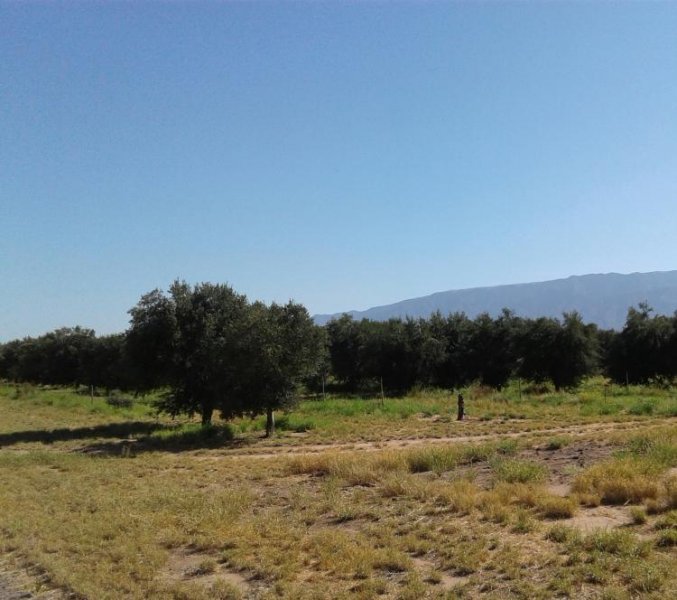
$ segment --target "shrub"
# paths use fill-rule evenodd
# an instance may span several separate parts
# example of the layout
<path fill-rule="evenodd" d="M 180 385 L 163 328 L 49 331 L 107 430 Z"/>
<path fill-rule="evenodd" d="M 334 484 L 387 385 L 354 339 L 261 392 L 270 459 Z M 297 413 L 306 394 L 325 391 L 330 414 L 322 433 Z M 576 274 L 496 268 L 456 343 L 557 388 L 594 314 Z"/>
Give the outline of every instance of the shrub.
<path fill-rule="evenodd" d="M 546 382 L 531 382 L 523 387 L 523 392 L 528 395 L 543 395 L 548 394 L 553 392 L 554 388 L 550 383 Z"/>

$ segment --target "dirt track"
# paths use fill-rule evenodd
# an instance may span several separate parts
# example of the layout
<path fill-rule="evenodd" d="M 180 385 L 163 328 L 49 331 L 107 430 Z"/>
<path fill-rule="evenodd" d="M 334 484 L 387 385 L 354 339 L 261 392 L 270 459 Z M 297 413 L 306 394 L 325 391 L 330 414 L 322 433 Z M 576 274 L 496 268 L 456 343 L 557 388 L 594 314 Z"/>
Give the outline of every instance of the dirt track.
<path fill-rule="evenodd" d="M 22 592 L 18 591 L 10 585 L 8 581 L 5 580 L 4 576 L 0 575 L 0 600 L 25 600 L 30 599 L 35 597 L 31 594 L 26 592 Z"/>
<path fill-rule="evenodd" d="M 26 569 L 18 568 L 10 564 L 6 558 L 0 558 L 0 600 L 63 600 L 67 597 L 59 590 L 47 587 L 44 587 L 44 578 Z M 42 587 L 42 591 L 36 592 L 26 591 L 29 589 L 35 589 L 36 584 Z"/>
<path fill-rule="evenodd" d="M 204 460 L 217 460 L 225 458 L 274 458 L 282 456 L 311 454 L 330 451 L 337 452 L 364 451 L 374 451 L 388 449 L 400 449 L 414 446 L 440 444 L 473 443 L 509 438 L 536 437 L 554 435 L 580 436 L 593 433 L 605 434 L 627 431 L 639 426 L 657 426 L 673 422 L 674 418 L 604 423 L 596 423 L 532 429 L 528 431 L 434 437 L 388 439 L 376 441 L 345 443 L 305 444 L 290 446 L 283 445 L 219 450 L 196 458 Z"/>

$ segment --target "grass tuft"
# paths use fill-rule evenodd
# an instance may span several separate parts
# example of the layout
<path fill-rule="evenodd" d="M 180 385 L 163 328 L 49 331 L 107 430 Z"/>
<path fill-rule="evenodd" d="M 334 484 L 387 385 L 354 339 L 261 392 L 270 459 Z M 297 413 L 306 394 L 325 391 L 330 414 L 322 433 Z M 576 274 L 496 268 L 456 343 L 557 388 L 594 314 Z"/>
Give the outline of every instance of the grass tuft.
<path fill-rule="evenodd" d="M 593 551 L 626 557 L 642 557 L 647 555 L 650 547 L 644 542 L 640 542 L 635 535 L 626 530 L 611 529 L 613 530 L 602 530 L 596 531 L 587 536 L 583 541 L 584 546 L 588 551 Z"/>
<path fill-rule="evenodd" d="M 507 459 L 498 457 L 490 461 L 490 465 L 493 471 L 496 481 L 511 483 L 518 483 L 539 482 L 545 480 L 547 473 L 547 469 L 541 465 L 530 461 L 515 459 Z"/>
<path fill-rule="evenodd" d="M 639 503 L 646 499 L 654 499 L 658 496 L 659 488 L 656 478 L 657 472 L 661 469 L 652 462 L 631 457 L 608 461 L 594 465 L 577 476 L 574 480 L 572 490 L 576 493 L 590 495 L 598 495 L 602 503 L 609 504 Z"/>
<path fill-rule="evenodd" d="M 548 496 L 541 499 L 537 505 L 538 510 L 542 517 L 553 520 L 570 518 L 574 516 L 577 509 L 576 505 L 571 499 L 554 496 Z"/>

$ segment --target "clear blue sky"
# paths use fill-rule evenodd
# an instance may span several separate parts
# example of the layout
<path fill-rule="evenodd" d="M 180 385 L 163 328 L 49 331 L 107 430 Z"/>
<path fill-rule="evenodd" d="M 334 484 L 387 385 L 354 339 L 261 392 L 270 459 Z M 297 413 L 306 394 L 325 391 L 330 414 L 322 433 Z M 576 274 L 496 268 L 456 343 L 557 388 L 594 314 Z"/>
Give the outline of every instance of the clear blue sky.
<path fill-rule="evenodd" d="M 40 333 L 59 326 L 80 324 L 104 333 L 126 329 L 129 309 L 143 293 L 174 280 L 225 282 L 254 299 L 303 302 L 312 313 L 359 309 L 448 289 L 542 280 L 593 272 L 677 269 L 677 3 L 477 3 L 219 3 L 38 4 L 0 3 L 0 340 Z"/>

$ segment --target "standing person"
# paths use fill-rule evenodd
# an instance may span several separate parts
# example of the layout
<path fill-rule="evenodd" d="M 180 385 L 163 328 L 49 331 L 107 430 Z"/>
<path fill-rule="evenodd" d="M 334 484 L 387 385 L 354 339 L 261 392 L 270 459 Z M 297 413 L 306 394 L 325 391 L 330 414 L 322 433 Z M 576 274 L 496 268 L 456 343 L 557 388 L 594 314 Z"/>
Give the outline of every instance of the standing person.
<path fill-rule="evenodd" d="M 457 420 L 461 422 L 464 418 L 464 399 L 462 395 L 463 394 L 458 394 L 457 403 L 458 403 L 458 407 Z"/>

